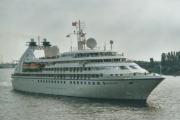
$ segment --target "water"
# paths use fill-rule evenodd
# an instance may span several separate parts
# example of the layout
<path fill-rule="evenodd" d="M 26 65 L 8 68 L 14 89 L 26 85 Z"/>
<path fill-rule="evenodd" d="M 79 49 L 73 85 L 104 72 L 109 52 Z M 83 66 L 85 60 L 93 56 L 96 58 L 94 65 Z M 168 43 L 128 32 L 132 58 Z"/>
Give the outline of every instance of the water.
<path fill-rule="evenodd" d="M 10 75 L 13 73 L 13 69 L 0 69 L 0 120 L 59 120 L 57 119 L 66 120 L 81 120 L 88 119 L 97 120 L 101 119 L 106 120 L 150 120 L 180 120 L 180 77 L 166 76 L 167 78 L 152 92 L 147 101 L 147 103 L 143 103 L 136 101 L 109 100 L 95 99 L 90 99 L 70 97 L 50 95 L 38 94 L 22 92 L 14 91 L 12 88 Z"/>

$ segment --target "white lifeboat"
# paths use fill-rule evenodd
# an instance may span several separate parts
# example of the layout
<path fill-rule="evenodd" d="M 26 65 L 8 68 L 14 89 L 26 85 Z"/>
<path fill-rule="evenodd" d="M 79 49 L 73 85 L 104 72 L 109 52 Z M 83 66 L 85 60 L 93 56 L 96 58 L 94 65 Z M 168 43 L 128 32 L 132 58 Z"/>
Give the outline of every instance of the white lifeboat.
<path fill-rule="evenodd" d="M 40 64 L 38 63 L 31 63 L 30 68 L 33 69 L 38 69 L 40 66 Z"/>

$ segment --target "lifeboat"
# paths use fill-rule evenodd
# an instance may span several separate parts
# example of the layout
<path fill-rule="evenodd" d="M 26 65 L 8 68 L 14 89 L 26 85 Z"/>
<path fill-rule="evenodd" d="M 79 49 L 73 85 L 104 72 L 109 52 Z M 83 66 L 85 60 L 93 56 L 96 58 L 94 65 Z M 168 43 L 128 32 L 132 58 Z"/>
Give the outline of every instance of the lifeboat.
<path fill-rule="evenodd" d="M 38 69 L 40 66 L 40 64 L 38 63 L 31 63 L 30 68 L 33 69 Z"/>
<path fill-rule="evenodd" d="M 23 69 L 29 69 L 31 64 L 29 63 L 24 63 L 23 65 Z"/>

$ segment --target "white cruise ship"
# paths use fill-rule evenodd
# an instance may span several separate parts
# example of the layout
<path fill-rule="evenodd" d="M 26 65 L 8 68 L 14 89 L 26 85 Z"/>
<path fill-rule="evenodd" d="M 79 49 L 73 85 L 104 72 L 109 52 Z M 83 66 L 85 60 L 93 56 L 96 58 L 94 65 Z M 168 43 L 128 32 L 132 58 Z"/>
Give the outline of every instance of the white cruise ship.
<path fill-rule="evenodd" d="M 150 73 L 133 62 L 128 60 L 123 54 L 119 54 L 115 51 L 109 50 L 98 50 L 96 47 L 96 40 L 92 38 L 85 40 L 85 34 L 81 28 L 81 23 L 79 21 L 72 24 L 77 27 L 79 31 L 72 33 L 77 35 L 78 50 L 75 51 L 65 52 L 60 55 L 58 46 L 51 46 L 50 42 L 48 42 L 44 39 L 41 46 L 36 44 L 32 38 L 28 45 L 29 46 L 21 57 L 12 77 L 12 83 L 13 89 L 22 91 L 38 93 L 51 94 L 68 96 L 81 97 L 92 98 L 115 99 L 125 99 L 144 100 L 146 101 L 151 92 L 162 82 L 165 77 L 154 73 L 150 74 Z M 34 54 L 34 50 L 44 50 L 45 56 L 40 58 L 36 58 Z M 89 48 L 90 49 L 85 49 L 85 45 Z M 114 42 L 110 41 L 111 45 Z"/>

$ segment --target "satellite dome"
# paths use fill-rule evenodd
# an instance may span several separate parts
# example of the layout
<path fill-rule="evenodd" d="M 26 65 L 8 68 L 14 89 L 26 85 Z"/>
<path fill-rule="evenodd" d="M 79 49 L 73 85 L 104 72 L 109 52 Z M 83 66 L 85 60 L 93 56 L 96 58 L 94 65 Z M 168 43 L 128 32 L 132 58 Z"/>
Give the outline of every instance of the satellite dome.
<path fill-rule="evenodd" d="M 52 46 L 50 49 L 50 54 L 51 56 L 55 56 L 59 54 L 59 48 L 56 46 Z"/>
<path fill-rule="evenodd" d="M 92 49 L 96 47 L 97 43 L 95 39 L 94 38 L 90 38 L 88 39 L 86 44 L 88 45 L 86 46 Z"/>

